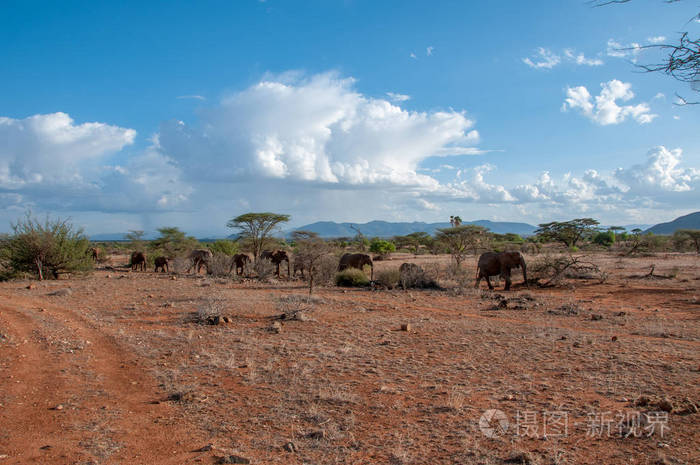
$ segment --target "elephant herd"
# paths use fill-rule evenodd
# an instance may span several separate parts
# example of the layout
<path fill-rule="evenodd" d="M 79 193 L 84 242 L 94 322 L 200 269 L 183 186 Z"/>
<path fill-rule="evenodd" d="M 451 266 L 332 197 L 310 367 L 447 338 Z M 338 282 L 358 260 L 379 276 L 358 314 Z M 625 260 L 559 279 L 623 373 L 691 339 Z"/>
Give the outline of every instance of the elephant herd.
<path fill-rule="evenodd" d="M 301 272 L 302 279 L 304 278 L 305 264 L 301 261 L 295 261 L 292 274 L 291 269 L 291 261 L 287 252 L 283 250 L 265 251 L 261 252 L 260 259 L 270 261 L 276 268 L 275 273 L 279 278 L 281 264 L 287 262 L 287 276 L 296 276 L 297 272 Z M 186 271 L 188 273 L 193 270 L 199 274 L 202 268 L 209 270 L 213 254 L 210 249 L 195 249 L 189 253 L 188 258 L 189 266 Z M 373 262 L 369 255 L 357 253 L 353 254 L 347 253 L 340 258 L 338 269 L 340 271 L 351 268 L 363 269 L 365 265 L 370 266 L 371 272 L 371 279 L 373 279 Z M 236 275 L 242 276 L 245 269 L 252 261 L 249 255 L 241 253 L 232 256 L 228 273 L 235 271 Z M 130 260 L 131 271 L 146 271 L 146 255 L 142 252 L 132 252 Z M 154 263 L 155 267 L 154 271 L 168 272 L 169 261 L 166 257 L 160 256 L 155 258 Z"/>
<path fill-rule="evenodd" d="M 523 275 L 523 284 L 527 286 L 527 274 L 525 260 L 519 252 L 486 252 L 480 256 L 477 264 L 475 288 L 479 287 L 481 279 L 485 279 L 489 289 L 494 289 L 489 278 L 493 276 L 499 276 L 505 280 L 504 290 L 509 290 L 511 286 L 511 270 L 515 268 L 521 268 Z M 290 258 L 286 251 L 282 250 L 266 251 L 261 252 L 260 259 L 269 261 L 276 267 L 275 276 L 280 277 L 280 266 L 283 262 L 287 262 L 287 276 L 295 276 L 300 271 L 303 279 L 305 268 L 304 263 L 300 261 L 295 261 L 292 275 L 290 271 Z M 361 270 L 366 266 L 370 266 L 370 280 L 373 280 L 374 265 L 370 256 L 362 253 L 346 253 L 339 260 L 338 271 L 353 268 Z M 188 256 L 189 264 L 188 273 L 193 269 L 199 274 L 203 267 L 209 271 L 213 255 L 210 249 L 194 249 Z M 229 274 L 235 270 L 236 275 L 241 276 L 251 261 L 250 257 L 246 254 L 236 254 L 231 259 Z M 146 255 L 142 252 L 132 252 L 130 264 L 133 271 L 146 269 Z M 168 272 L 168 261 L 166 257 L 159 256 L 154 259 L 155 271 Z"/>

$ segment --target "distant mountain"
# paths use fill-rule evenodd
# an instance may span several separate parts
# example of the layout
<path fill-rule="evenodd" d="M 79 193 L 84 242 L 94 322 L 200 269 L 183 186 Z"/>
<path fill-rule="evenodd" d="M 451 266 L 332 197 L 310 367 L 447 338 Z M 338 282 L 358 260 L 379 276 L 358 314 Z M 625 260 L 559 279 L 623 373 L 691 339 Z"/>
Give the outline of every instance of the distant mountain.
<path fill-rule="evenodd" d="M 122 241 L 126 240 L 126 233 L 102 233 L 100 234 L 95 234 L 89 235 L 89 239 L 94 242 L 111 241 Z"/>
<path fill-rule="evenodd" d="M 658 224 L 646 230 L 645 232 L 650 232 L 656 234 L 672 234 L 679 229 L 700 229 L 700 211 L 679 217 L 672 221 Z"/>
<path fill-rule="evenodd" d="M 283 232 L 285 236 L 289 236 L 293 230 L 302 230 L 316 232 L 319 236 L 327 238 L 334 237 L 353 237 L 358 233 L 350 227 L 355 226 L 367 237 L 389 237 L 410 234 L 416 232 L 424 232 L 433 235 L 438 228 L 450 228 L 450 223 L 400 222 L 372 221 L 364 224 L 356 223 L 338 223 L 325 221 L 314 223 Z M 504 222 L 494 222 L 487 220 L 479 220 L 470 222 L 462 222 L 463 226 L 471 224 L 486 227 L 492 232 L 500 234 L 513 233 L 523 236 L 532 235 L 536 227 L 526 223 Z"/>

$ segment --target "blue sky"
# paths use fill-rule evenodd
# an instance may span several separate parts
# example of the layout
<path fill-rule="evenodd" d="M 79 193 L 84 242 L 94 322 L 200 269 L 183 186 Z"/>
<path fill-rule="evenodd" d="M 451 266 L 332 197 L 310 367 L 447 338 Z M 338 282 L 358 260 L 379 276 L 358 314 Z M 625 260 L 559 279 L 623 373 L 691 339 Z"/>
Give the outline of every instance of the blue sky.
<path fill-rule="evenodd" d="M 196 234 L 225 234 L 225 220 L 243 212 L 269 210 L 292 214 L 294 226 L 318 220 L 362 222 L 373 219 L 439 221 L 458 213 L 462 218 L 538 222 L 591 215 L 608 224 L 657 223 L 698 209 L 700 202 L 700 108 L 674 105 L 675 94 L 697 97 L 687 86 L 659 73 L 641 73 L 634 65 L 658 61 L 658 51 L 639 48 L 654 43 L 673 42 L 682 29 L 698 36 L 697 5 L 685 1 L 672 4 L 646 0 L 594 9 L 584 0 L 475 2 L 242 0 L 214 2 L 3 2 L 0 24 L 0 212 L 3 230 L 26 210 L 71 218 L 90 233 L 177 226 Z"/>

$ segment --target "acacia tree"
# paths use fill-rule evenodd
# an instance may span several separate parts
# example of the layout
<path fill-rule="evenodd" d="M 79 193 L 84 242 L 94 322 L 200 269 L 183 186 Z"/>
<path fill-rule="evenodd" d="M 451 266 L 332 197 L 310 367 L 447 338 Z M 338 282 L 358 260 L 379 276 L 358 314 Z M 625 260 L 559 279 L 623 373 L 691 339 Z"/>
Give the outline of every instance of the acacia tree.
<path fill-rule="evenodd" d="M 535 232 L 535 234 L 546 241 L 557 242 L 561 243 L 568 248 L 573 248 L 580 240 L 593 234 L 597 229 L 598 221 L 591 218 L 581 218 L 563 222 L 554 222 L 539 224 L 539 228 Z"/>
<path fill-rule="evenodd" d="M 696 250 L 696 252 L 700 254 L 700 230 L 695 229 L 680 229 L 675 232 L 674 236 L 677 236 L 683 240 L 691 242 Z"/>
<path fill-rule="evenodd" d="M 271 232 L 279 225 L 289 221 L 291 215 L 282 214 L 278 214 L 267 212 L 261 213 L 247 213 L 236 217 L 227 222 L 227 228 L 238 229 L 241 237 L 248 240 L 251 244 L 251 247 L 254 258 L 257 261 L 265 247 L 266 243 L 269 241 Z"/>
<path fill-rule="evenodd" d="M 436 239 L 444 244 L 455 261 L 458 267 L 460 266 L 465 257 L 470 250 L 476 253 L 481 248 L 488 242 L 488 230 L 484 227 L 473 225 L 468 225 L 449 228 L 437 229 Z"/>
<path fill-rule="evenodd" d="M 144 234 L 144 230 L 130 230 L 125 236 L 126 239 L 130 241 L 132 249 L 136 251 L 143 251 L 145 247 L 145 243 L 143 239 Z"/>

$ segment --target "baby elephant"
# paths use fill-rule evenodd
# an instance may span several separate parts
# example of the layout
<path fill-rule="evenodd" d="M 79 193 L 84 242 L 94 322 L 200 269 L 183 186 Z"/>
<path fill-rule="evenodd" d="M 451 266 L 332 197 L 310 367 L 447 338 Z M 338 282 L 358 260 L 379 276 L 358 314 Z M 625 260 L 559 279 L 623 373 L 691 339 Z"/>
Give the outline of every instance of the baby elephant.
<path fill-rule="evenodd" d="M 131 263 L 130 261 L 132 271 L 136 271 L 140 267 L 142 271 L 146 271 L 146 255 L 142 252 L 133 252 L 131 255 Z"/>
<path fill-rule="evenodd" d="M 155 258 L 154 262 L 155 264 L 155 268 L 154 272 L 158 272 L 159 268 L 160 268 L 162 273 L 163 272 L 169 271 L 168 268 L 168 259 L 162 256 L 160 257 Z"/>

